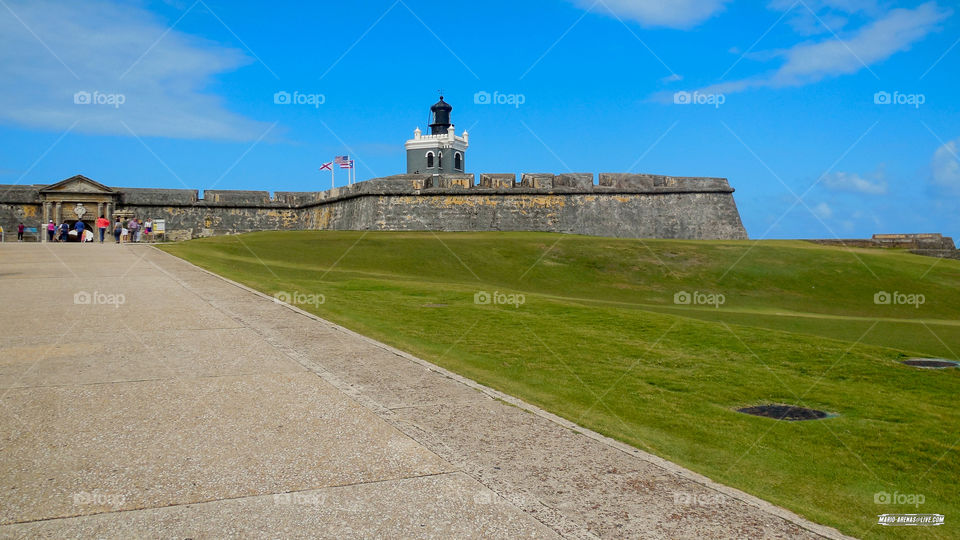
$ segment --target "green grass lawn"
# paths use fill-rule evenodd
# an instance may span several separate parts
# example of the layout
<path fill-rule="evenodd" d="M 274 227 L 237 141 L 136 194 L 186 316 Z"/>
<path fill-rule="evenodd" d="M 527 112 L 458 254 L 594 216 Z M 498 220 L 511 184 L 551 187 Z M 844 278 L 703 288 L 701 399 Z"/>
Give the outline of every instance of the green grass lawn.
<path fill-rule="evenodd" d="M 212 238 L 162 246 L 163 250 L 269 294 L 324 295 L 325 303 L 300 307 L 601 432 L 848 533 L 864 537 L 960 536 L 958 499 L 960 416 L 954 403 L 960 389 L 960 369 L 922 370 L 897 363 L 906 356 L 936 356 L 954 359 L 960 350 L 960 262 L 921 257 L 898 251 L 848 250 L 795 241 L 646 241 L 535 233 L 413 233 L 304 231 L 259 233 Z M 800 404 L 836 415 L 820 421 L 785 422 L 739 414 L 735 408 L 764 403 Z M 882 527 L 875 523 L 880 513 L 945 513 L 946 524 L 936 528 Z M 920 507 L 874 503 L 876 492 L 924 495 Z M 676 305 L 675 294 L 724 295 L 721 305 Z M 474 303 L 480 291 L 525 297 L 521 305 Z M 923 295 L 924 303 L 911 305 L 876 304 L 875 294 Z"/>

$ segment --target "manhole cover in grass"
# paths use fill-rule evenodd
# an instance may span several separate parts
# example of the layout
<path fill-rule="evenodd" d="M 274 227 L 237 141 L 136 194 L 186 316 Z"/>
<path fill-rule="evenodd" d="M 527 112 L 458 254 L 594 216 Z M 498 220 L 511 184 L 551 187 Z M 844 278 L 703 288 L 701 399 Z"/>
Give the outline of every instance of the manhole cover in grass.
<path fill-rule="evenodd" d="M 784 405 L 761 405 L 737 409 L 739 412 L 752 415 L 784 420 L 793 421 L 819 419 L 825 418 L 829 415 L 823 411 L 799 407 Z"/>
<path fill-rule="evenodd" d="M 423 307 L 434 308 L 448 307 L 448 304 L 440 303 L 430 303 L 428 304 L 424 304 Z"/>
<path fill-rule="evenodd" d="M 960 363 L 950 360 L 935 358 L 911 358 L 906 360 L 900 361 L 904 364 L 916 367 L 927 368 L 935 368 L 939 369 L 958 366 Z"/>

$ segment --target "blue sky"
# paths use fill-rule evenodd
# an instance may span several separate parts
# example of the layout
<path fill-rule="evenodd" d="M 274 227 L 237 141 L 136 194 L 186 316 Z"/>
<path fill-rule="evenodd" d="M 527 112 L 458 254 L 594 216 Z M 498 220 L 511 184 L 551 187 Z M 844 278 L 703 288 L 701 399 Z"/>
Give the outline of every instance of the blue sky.
<path fill-rule="evenodd" d="M 751 238 L 864 237 L 876 232 L 940 232 L 960 237 L 960 99 L 956 91 L 960 69 L 960 8 L 948 1 L 886 2 L 879 0 L 677 0 L 570 0 L 523 2 L 436 2 L 401 0 L 355 2 L 233 2 L 209 0 L 67 2 L 0 0 L 0 183 L 47 184 L 80 173 L 111 186 L 292 191 L 327 189 L 331 178 L 316 169 L 335 155 L 349 153 L 357 160 L 359 180 L 405 171 L 403 142 L 427 122 L 428 108 L 442 88 L 458 131 L 470 130 L 469 172 L 632 172 L 729 178 Z M 304 103 L 276 104 L 273 95 L 281 91 L 300 96 Z M 77 92 L 89 92 L 92 103 L 77 103 Z"/>

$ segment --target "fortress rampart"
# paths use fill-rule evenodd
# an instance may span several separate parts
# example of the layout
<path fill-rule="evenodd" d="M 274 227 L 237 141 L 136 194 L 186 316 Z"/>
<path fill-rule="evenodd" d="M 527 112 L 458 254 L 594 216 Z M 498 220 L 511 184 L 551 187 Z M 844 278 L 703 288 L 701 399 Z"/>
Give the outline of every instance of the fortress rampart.
<path fill-rule="evenodd" d="M 747 239 L 728 181 L 723 178 L 696 178 L 635 174 L 600 173 L 597 185 L 591 173 L 563 174 L 515 174 L 480 174 L 479 183 L 473 174 L 416 175 L 408 174 L 373 179 L 321 192 L 281 192 L 206 190 L 202 199 L 196 190 L 170 189 L 108 188 L 80 176 L 49 186 L 0 186 L 0 223 L 9 234 L 21 220 L 27 227 L 37 227 L 60 212 L 61 219 L 73 220 L 74 200 L 84 200 L 89 212 L 83 220 L 93 221 L 96 212 L 165 220 L 168 240 L 265 230 L 329 229 L 338 230 L 539 231 L 628 238 Z"/>
<path fill-rule="evenodd" d="M 825 239 L 808 241 L 820 244 L 845 247 L 868 248 L 904 249 L 916 254 L 943 258 L 960 259 L 960 253 L 951 237 L 946 237 L 939 233 L 921 233 L 917 234 L 875 234 L 869 239 Z"/>

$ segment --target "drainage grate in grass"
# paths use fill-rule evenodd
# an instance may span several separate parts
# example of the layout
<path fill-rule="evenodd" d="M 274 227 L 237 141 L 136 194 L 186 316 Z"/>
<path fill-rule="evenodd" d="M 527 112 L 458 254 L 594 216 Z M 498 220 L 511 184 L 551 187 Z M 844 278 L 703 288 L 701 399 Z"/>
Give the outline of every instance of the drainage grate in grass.
<path fill-rule="evenodd" d="M 784 405 L 762 405 L 737 409 L 738 412 L 781 420 L 795 421 L 821 419 L 827 417 L 829 414 L 823 411 L 800 407 Z"/>
<path fill-rule="evenodd" d="M 912 358 L 901 361 L 901 363 L 915 367 L 940 369 L 959 366 L 960 362 L 936 358 Z"/>

